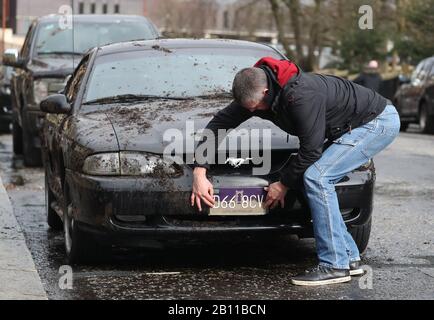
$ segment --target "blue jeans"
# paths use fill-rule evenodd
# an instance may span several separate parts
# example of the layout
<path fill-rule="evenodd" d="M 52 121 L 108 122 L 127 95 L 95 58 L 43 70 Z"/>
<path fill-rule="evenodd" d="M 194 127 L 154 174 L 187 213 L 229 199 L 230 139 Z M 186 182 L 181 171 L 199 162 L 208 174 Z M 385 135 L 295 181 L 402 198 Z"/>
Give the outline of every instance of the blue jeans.
<path fill-rule="evenodd" d="M 351 262 L 360 260 L 360 255 L 357 247 L 352 237 L 348 231 L 342 217 L 334 185 L 346 175 L 366 163 L 381 151 L 391 144 L 398 135 L 400 130 L 400 118 L 394 106 L 389 104 L 381 115 L 370 122 L 345 134 L 324 151 L 323 156 L 304 173 L 304 184 L 306 196 L 311 210 L 317 253 L 320 265 L 339 269 L 348 269 Z"/>

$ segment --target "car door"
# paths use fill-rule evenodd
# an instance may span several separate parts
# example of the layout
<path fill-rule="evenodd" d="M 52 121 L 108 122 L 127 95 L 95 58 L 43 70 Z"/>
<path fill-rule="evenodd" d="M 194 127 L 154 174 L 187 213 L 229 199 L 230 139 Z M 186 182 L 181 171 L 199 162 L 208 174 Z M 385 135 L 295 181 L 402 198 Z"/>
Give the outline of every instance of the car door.
<path fill-rule="evenodd" d="M 47 141 L 50 166 L 49 165 L 50 172 L 53 178 L 51 183 L 53 183 L 56 189 L 54 190 L 63 190 L 64 167 L 63 154 L 63 149 L 67 143 L 67 136 L 65 132 L 71 121 L 74 121 L 74 111 L 67 115 L 63 114 L 48 114 L 46 117 L 46 127 L 45 138 Z M 64 93 L 66 96 L 69 103 L 73 106 L 87 69 L 90 55 L 86 55 L 82 60 L 69 80 L 65 88 Z M 61 197 L 63 195 L 56 195 Z"/>
<path fill-rule="evenodd" d="M 428 84 L 429 76 L 431 69 L 433 65 L 431 58 L 430 60 L 427 60 L 420 73 L 419 74 L 420 86 L 417 87 L 415 93 L 415 111 L 419 113 L 419 109 L 421 101 L 425 93 L 426 88 Z"/>
<path fill-rule="evenodd" d="M 431 66 L 431 68 L 428 73 L 426 82 L 425 86 L 425 90 L 424 97 L 428 105 L 429 111 L 431 115 L 434 115 L 434 60 L 433 58 L 433 63 Z"/>
<path fill-rule="evenodd" d="M 427 70 L 430 64 L 428 60 L 424 60 L 421 64 L 416 75 L 412 80 L 411 87 L 408 93 L 408 103 L 409 113 L 412 115 L 418 115 L 419 109 L 419 104 L 422 93 L 423 93 L 424 85 L 427 75 Z"/>
<path fill-rule="evenodd" d="M 29 76 L 28 73 L 29 71 L 25 69 L 17 69 L 11 81 L 11 90 L 14 94 L 13 99 L 15 99 L 14 104 L 17 109 L 13 111 L 17 117 L 19 123 L 22 125 L 21 119 L 22 109 L 24 108 L 26 101 L 26 97 L 28 89 L 28 80 Z M 26 35 L 25 40 L 19 54 L 19 59 L 26 61 L 29 61 L 30 58 L 31 46 L 36 26 L 36 23 L 32 23 L 28 30 Z"/>

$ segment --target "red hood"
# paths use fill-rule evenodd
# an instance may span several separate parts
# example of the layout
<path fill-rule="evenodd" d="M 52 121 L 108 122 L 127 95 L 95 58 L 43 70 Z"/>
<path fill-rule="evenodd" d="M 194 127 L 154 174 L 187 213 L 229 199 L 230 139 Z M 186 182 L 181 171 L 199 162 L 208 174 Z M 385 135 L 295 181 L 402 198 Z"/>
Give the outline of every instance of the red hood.
<path fill-rule="evenodd" d="M 278 60 L 271 57 L 264 57 L 257 62 L 253 67 L 259 67 L 264 65 L 269 67 L 274 73 L 281 87 L 282 87 L 293 77 L 298 74 L 299 69 L 293 62 L 286 60 Z"/>

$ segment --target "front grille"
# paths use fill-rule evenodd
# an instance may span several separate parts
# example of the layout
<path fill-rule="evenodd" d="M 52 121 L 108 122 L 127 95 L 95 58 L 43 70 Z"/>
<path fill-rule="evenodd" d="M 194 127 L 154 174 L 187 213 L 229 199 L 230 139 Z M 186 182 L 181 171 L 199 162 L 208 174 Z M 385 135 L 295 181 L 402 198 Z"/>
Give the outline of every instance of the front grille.
<path fill-rule="evenodd" d="M 240 175 L 253 176 L 253 169 L 263 167 L 263 164 L 255 165 L 254 162 L 249 160 L 243 164 L 236 168 L 229 164 L 214 164 L 210 166 L 209 174 L 214 175 Z M 271 159 L 267 159 L 261 158 L 262 161 L 271 161 L 270 171 L 263 175 L 275 175 L 279 173 L 283 168 L 287 166 L 289 162 L 291 157 L 295 155 L 294 150 L 272 150 L 271 153 Z M 227 159 L 230 157 L 227 153 L 223 159 Z M 242 158 L 241 154 L 238 154 L 237 157 Z M 216 155 L 216 159 L 218 159 L 218 155 Z"/>

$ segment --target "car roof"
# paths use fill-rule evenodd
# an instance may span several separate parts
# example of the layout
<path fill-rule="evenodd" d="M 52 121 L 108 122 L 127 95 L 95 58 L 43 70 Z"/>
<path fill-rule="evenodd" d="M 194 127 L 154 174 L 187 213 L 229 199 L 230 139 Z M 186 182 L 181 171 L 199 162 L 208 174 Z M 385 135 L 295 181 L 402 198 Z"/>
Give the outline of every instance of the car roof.
<path fill-rule="evenodd" d="M 163 53 L 173 49 L 216 48 L 261 50 L 268 49 L 276 53 L 280 53 L 278 51 L 268 45 L 246 41 L 226 39 L 190 39 L 178 38 L 176 39 L 166 39 L 144 40 L 120 42 L 103 46 L 98 48 L 98 55 L 105 55 L 131 51 L 150 50 L 160 49 Z"/>
<path fill-rule="evenodd" d="M 434 63 L 434 56 L 432 57 L 427 58 L 422 62 Z"/>
<path fill-rule="evenodd" d="M 142 16 L 134 15 L 107 14 L 100 15 L 96 14 L 74 14 L 73 17 L 74 22 L 112 22 L 118 20 L 142 20 L 149 21 L 148 19 Z M 44 16 L 37 19 L 38 22 L 55 22 L 59 21 L 59 18 L 64 18 L 64 15 L 54 14 Z"/>

